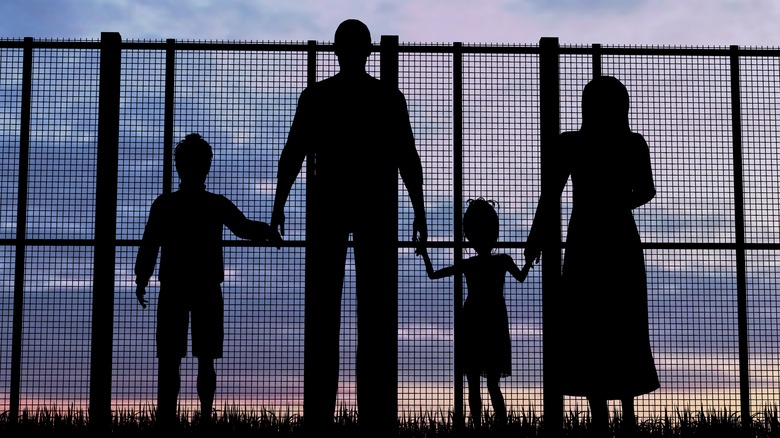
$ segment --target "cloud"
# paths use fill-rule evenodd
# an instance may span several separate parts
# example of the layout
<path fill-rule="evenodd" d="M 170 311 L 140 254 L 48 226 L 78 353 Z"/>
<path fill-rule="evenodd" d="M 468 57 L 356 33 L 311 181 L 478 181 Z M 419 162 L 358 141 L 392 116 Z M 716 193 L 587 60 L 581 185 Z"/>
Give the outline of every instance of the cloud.
<path fill-rule="evenodd" d="M 566 43 L 709 45 L 774 45 L 779 39 L 780 6 L 771 0 L 688 0 L 631 1 L 607 0 L 588 1 L 562 0 L 549 1 L 531 0 L 518 1 L 488 0 L 478 2 L 462 0 L 428 0 L 397 2 L 378 0 L 359 2 L 347 0 L 301 0 L 294 2 L 277 2 L 269 0 L 192 0 L 188 1 L 160 0 L 82 0 L 67 7 L 54 8 L 45 0 L 13 0 L 0 5 L 0 26 L 5 32 L 4 37 L 69 38 L 98 38 L 103 31 L 120 32 L 125 39 L 149 38 L 262 40 L 304 41 L 309 40 L 330 41 L 337 25 L 346 18 L 358 18 L 367 23 L 376 42 L 382 34 L 397 34 L 402 41 L 416 42 L 535 43 L 543 36 L 556 36 Z"/>

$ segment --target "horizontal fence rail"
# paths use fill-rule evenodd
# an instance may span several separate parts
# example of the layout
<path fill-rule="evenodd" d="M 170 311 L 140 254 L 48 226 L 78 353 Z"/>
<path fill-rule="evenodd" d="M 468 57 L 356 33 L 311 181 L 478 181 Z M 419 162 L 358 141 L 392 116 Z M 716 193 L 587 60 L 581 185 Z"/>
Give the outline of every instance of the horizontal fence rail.
<path fill-rule="evenodd" d="M 519 262 L 541 190 L 546 145 L 560 132 L 579 129 L 581 89 L 595 75 L 613 75 L 626 85 L 631 97 L 630 126 L 648 140 L 658 197 L 634 212 L 644 246 L 648 278 L 651 341 L 662 388 L 636 400 L 640 419 L 685 409 L 723 410 L 748 419 L 778 405 L 780 365 L 777 261 L 780 254 L 780 152 L 776 119 L 780 103 L 780 48 L 566 45 L 546 37 L 537 45 L 420 44 L 376 45 L 367 70 L 381 79 L 380 59 L 394 60 L 424 168 L 430 254 L 436 268 L 474 254 L 459 230 L 467 200 L 482 197 L 497 201 L 501 230 L 499 249 Z M 110 417 L 112 412 L 150 410 L 156 401 L 155 302 L 159 285 L 153 277 L 146 311 L 135 302 L 133 266 L 148 210 L 157 195 L 177 188 L 171 148 L 189 132 L 200 132 L 215 149 L 208 190 L 228 196 L 250 218 L 270 222 L 277 164 L 302 89 L 338 71 L 332 44 L 314 42 L 122 41 L 118 34 L 107 33 L 99 41 L 0 39 L 2 114 L 0 139 L 0 411 L 15 419 L 21 411 L 49 407 L 88 409 L 95 419 Z M 306 246 L 306 170 L 295 183 L 287 205 L 286 235 L 282 250 L 242 241 L 225 232 L 225 356 L 217 362 L 217 407 L 302 412 L 304 298 Z M 461 278 L 429 281 L 411 240 L 413 212 L 399 180 L 399 417 L 445 412 L 464 415 L 464 388 L 453 340 L 459 307 L 468 292 Z M 560 261 L 548 255 L 523 284 L 507 281 L 505 292 L 509 312 L 513 368 L 502 384 L 509 411 L 554 414 L 588 409 L 585 399 L 559 396 L 550 380 L 549 336 L 556 328 L 544 305 L 552 299 Z M 340 406 L 354 407 L 354 353 L 357 338 L 352 254 L 350 250 L 342 309 Z M 196 362 L 188 356 L 183 362 L 181 403 L 194 411 Z M 564 243 L 572 193 L 566 188 L 560 202 L 560 240 Z M 559 333 L 560 342 L 588 342 L 587 332 Z M 606 259 L 603 272 L 594 273 L 593 288 L 601 276 L 615 275 Z M 334 205 L 361 201 L 334 196 Z"/>

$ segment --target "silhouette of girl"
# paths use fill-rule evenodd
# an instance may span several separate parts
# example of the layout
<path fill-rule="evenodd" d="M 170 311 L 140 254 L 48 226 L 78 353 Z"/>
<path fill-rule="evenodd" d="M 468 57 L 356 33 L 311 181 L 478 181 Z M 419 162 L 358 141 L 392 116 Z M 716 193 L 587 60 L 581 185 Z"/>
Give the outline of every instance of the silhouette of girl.
<path fill-rule="evenodd" d="M 561 352 L 561 383 L 564 395 L 588 397 L 594 428 L 603 434 L 608 429 L 609 419 L 607 400 L 621 400 L 624 425 L 635 429 L 634 397 L 651 392 L 660 387 L 651 349 L 649 335 L 646 275 L 640 238 L 631 210 L 651 201 L 656 194 L 651 169 L 649 149 L 642 135 L 631 131 L 628 121 L 629 95 L 623 84 L 614 77 L 602 76 L 590 81 L 584 89 L 582 99 L 582 124 L 580 130 L 560 134 L 554 155 L 559 159 L 550 166 L 557 185 L 549 195 L 559 197 L 571 176 L 573 201 L 568 227 L 562 274 L 561 298 L 558 302 L 562 336 L 575 340 L 566 344 Z M 542 193 L 524 254 L 527 263 L 540 260 L 543 225 L 540 213 L 549 194 Z"/>
<path fill-rule="evenodd" d="M 507 418 L 507 411 L 499 384 L 500 378 L 511 375 L 511 349 L 507 310 L 503 293 L 505 277 L 508 271 L 518 282 L 524 282 L 531 264 L 520 270 L 510 255 L 493 253 L 499 234 L 499 219 L 491 201 L 481 198 L 470 201 L 463 219 L 464 236 L 474 247 L 476 254 L 458 264 L 435 271 L 425 248 L 421 247 L 416 252 L 423 257 L 429 278 L 435 279 L 464 274 L 466 279 L 468 294 L 463 307 L 463 338 L 459 344 L 462 348 L 462 356 L 469 389 L 469 407 L 475 428 L 480 428 L 482 403 L 480 395 L 480 377 L 485 375 L 497 426 L 505 425 Z"/>

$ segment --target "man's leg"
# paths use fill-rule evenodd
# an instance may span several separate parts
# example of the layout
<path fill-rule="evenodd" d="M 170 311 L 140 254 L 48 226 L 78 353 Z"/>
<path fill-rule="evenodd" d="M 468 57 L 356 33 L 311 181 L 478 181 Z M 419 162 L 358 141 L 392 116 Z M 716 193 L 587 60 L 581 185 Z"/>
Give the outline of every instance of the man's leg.
<path fill-rule="evenodd" d="M 304 337 L 304 426 L 311 436 L 318 436 L 332 429 L 338 389 L 339 367 L 339 345 L 341 310 L 341 300 L 346 258 L 348 234 L 344 232 L 339 232 L 338 227 L 327 227 L 310 238 L 306 263 L 305 318 Z"/>
<path fill-rule="evenodd" d="M 356 359 L 356 384 L 359 420 L 362 429 L 373 436 L 391 436 L 397 434 L 398 416 L 398 262 L 397 223 L 395 226 L 369 230 L 354 235 L 357 300 L 358 340 Z"/>

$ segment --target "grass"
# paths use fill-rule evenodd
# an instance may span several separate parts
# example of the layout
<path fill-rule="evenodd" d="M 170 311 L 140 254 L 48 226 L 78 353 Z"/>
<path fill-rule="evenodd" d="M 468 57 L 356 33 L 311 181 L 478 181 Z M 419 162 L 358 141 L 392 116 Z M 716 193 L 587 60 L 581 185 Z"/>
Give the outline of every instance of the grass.
<path fill-rule="evenodd" d="M 406 414 L 399 417 L 398 432 L 399 438 L 435 438 L 466 435 L 474 437 L 499 435 L 519 438 L 545 437 L 543 417 L 532 410 L 508 413 L 508 425 L 499 430 L 486 412 L 483 431 L 478 433 L 468 424 L 463 428 L 455 429 L 452 412 Z M 636 436 L 650 438 L 743 437 L 741 420 L 735 412 L 699 409 L 679 409 L 661 416 L 640 421 Z M 232 406 L 226 406 L 215 414 L 213 425 L 208 430 L 213 436 L 256 436 L 290 438 L 303 436 L 301 417 L 289 412 L 281 413 L 265 410 L 245 410 Z M 22 412 L 14 425 L 6 413 L 0 414 L 0 435 L 7 436 L 11 433 L 17 436 L 59 436 L 90 433 L 88 413 L 72 407 L 62 410 L 55 407 Z M 113 414 L 112 434 L 118 436 L 139 436 L 155 434 L 155 416 L 153 407 L 147 406 L 134 411 L 118 411 Z M 769 407 L 751 419 L 751 436 L 758 438 L 780 438 L 780 413 L 777 407 Z M 569 411 L 564 416 L 562 438 L 587 438 L 591 436 L 590 418 L 587 412 Z M 339 437 L 358 437 L 358 416 L 355 410 L 342 408 L 335 417 L 336 432 Z M 198 435 L 204 428 L 198 412 L 181 412 L 174 435 Z M 618 415 L 613 415 L 610 426 L 616 438 L 627 436 Z"/>

